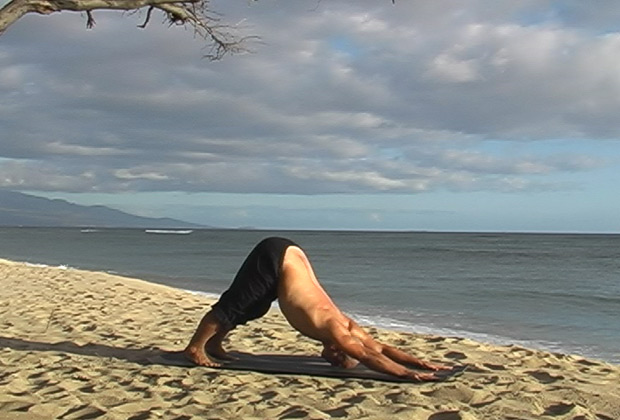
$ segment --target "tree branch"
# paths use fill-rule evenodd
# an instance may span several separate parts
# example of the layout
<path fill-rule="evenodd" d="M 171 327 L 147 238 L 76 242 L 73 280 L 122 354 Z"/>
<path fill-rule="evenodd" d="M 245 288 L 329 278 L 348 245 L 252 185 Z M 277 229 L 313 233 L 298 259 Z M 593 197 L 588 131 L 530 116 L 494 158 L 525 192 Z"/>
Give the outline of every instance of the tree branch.
<path fill-rule="evenodd" d="M 138 27 L 142 29 L 146 28 L 146 27 L 150 20 L 152 11 L 153 11 L 154 7 L 155 6 L 151 6 L 148 8 L 147 15 L 143 24 L 142 25 L 138 25 Z"/>
<path fill-rule="evenodd" d="M 87 12 L 86 10 L 87 17 L 87 21 L 86 25 L 87 29 L 92 29 L 95 25 L 96 23 L 92 14 L 90 10 L 88 10 Z"/>
<path fill-rule="evenodd" d="M 0 10 L 0 35 L 12 24 L 23 16 L 32 11 L 25 0 L 13 0 L 3 6 Z"/>
<path fill-rule="evenodd" d="M 62 11 L 86 12 L 87 18 L 86 27 L 91 28 L 96 24 L 91 11 L 98 10 L 109 10 L 132 11 L 148 7 L 147 13 L 144 23 L 137 27 L 145 28 L 149 22 L 153 9 L 158 9 L 165 13 L 170 25 L 174 24 L 191 27 L 196 35 L 204 39 L 211 48 L 206 57 L 212 60 L 220 59 L 227 54 L 232 54 L 246 51 L 243 42 L 255 37 L 241 38 L 235 35 L 235 29 L 220 23 L 220 19 L 209 10 L 209 0 L 66 0 L 13 0 L 0 9 L 0 35 L 13 23 L 28 13 L 49 14 Z"/>

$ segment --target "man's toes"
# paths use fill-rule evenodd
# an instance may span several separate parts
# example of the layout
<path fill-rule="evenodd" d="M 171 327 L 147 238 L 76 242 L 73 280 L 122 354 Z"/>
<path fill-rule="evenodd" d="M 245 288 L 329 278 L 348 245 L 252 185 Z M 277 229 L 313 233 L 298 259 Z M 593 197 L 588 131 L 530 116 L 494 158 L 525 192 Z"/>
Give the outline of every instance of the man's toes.
<path fill-rule="evenodd" d="M 203 366 L 217 368 L 217 367 L 221 367 L 222 365 L 221 363 L 213 362 L 214 361 L 210 361 L 204 364 L 203 365 Z"/>
<path fill-rule="evenodd" d="M 187 348 L 184 352 L 185 357 L 189 360 L 195 364 L 200 366 L 215 367 L 221 366 L 222 365 L 212 360 L 203 352 L 191 348 Z"/>

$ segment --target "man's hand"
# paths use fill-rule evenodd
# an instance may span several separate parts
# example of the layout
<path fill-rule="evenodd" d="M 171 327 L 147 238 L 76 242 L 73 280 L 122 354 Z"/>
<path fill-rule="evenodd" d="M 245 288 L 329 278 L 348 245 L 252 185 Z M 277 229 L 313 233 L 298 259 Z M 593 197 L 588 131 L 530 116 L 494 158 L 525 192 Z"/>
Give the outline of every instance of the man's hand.
<path fill-rule="evenodd" d="M 357 366 L 359 363 L 358 361 L 346 355 L 343 351 L 339 350 L 333 345 L 325 345 L 321 355 L 326 360 L 333 366 L 337 367 L 341 367 L 347 369 L 351 369 Z"/>
<path fill-rule="evenodd" d="M 426 362 L 421 361 L 419 365 L 420 368 L 432 371 L 437 371 L 450 369 L 450 367 L 444 365 L 434 364 Z"/>
<path fill-rule="evenodd" d="M 439 381 L 447 380 L 449 378 L 462 375 L 468 368 L 468 365 L 453 366 L 455 367 L 446 368 L 438 370 L 433 373 L 420 373 L 412 371 L 410 373 L 407 377 L 412 380 L 416 382 Z"/>
<path fill-rule="evenodd" d="M 439 377 L 432 373 L 423 373 L 411 372 L 408 376 L 407 374 L 407 379 L 409 379 L 413 381 L 414 382 L 433 382 L 440 381 L 443 379 Z"/>

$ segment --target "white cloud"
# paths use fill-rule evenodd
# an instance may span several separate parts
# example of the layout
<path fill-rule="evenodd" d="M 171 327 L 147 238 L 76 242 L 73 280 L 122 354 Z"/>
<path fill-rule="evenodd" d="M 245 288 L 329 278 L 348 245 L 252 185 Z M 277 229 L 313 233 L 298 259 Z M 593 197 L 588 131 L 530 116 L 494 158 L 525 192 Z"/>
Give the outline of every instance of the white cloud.
<path fill-rule="evenodd" d="M 480 77 L 477 61 L 472 59 L 466 60 L 459 59 L 449 54 L 441 54 L 433 59 L 426 74 L 437 81 L 444 82 L 451 82 L 460 83 L 478 80 Z"/>
<path fill-rule="evenodd" d="M 74 14 L 24 18 L 3 35 L 0 49 L 0 156 L 10 160 L 0 163 L 0 178 L 6 188 L 79 191 L 204 191 L 305 193 L 360 192 L 429 192 L 441 190 L 505 190 L 518 191 L 565 188 L 556 176 L 601 168 L 607 163 L 588 151 L 587 143 L 620 138 L 617 111 L 620 105 L 620 38 L 611 16 L 620 17 L 620 6 L 606 1 L 608 13 L 594 12 L 573 1 L 558 9 L 551 2 L 475 0 L 466 4 L 458 1 L 380 2 L 366 0 L 358 2 L 334 1 L 315 5 L 273 2 L 213 2 L 228 22 L 243 22 L 242 33 L 262 35 L 264 44 L 254 44 L 255 52 L 213 63 L 201 59 L 201 44 L 187 32 L 152 22 L 143 32 L 134 26 L 142 18 L 102 12 L 96 14 L 98 26 L 86 32 L 82 16 Z M 576 152 L 563 148 L 562 138 L 583 144 Z M 511 145 L 495 149 L 487 147 L 489 141 Z"/>
<path fill-rule="evenodd" d="M 144 172 L 134 171 L 125 169 L 121 169 L 114 172 L 114 176 L 122 180 L 144 180 L 159 181 L 168 180 L 169 178 L 168 176 L 155 172 Z"/>

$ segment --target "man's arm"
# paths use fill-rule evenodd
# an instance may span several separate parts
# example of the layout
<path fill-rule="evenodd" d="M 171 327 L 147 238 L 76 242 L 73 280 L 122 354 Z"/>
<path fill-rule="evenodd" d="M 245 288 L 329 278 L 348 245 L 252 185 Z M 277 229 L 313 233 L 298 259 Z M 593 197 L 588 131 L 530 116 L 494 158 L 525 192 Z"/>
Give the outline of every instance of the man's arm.
<path fill-rule="evenodd" d="M 446 369 L 450 369 L 443 365 L 436 364 L 423 361 L 400 350 L 394 347 L 382 343 L 382 353 L 392 360 L 396 361 L 396 362 L 414 366 L 427 370 L 438 371 Z"/>
<path fill-rule="evenodd" d="M 331 329 L 333 341 L 336 346 L 349 356 L 359 361 L 370 369 L 402 378 L 409 379 L 413 381 L 436 381 L 440 379 L 432 374 L 423 374 L 415 372 L 398 363 L 395 362 L 380 352 L 370 347 L 351 335 L 347 328 L 341 325 L 334 325 Z"/>
<path fill-rule="evenodd" d="M 352 336 L 358 339 L 366 348 L 370 348 L 383 354 L 396 363 L 404 365 L 412 365 L 424 369 L 436 371 L 447 368 L 444 366 L 425 362 L 415 357 L 396 348 L 376 341 L 354 321 L 350 320 L 349 330 Z"/>

